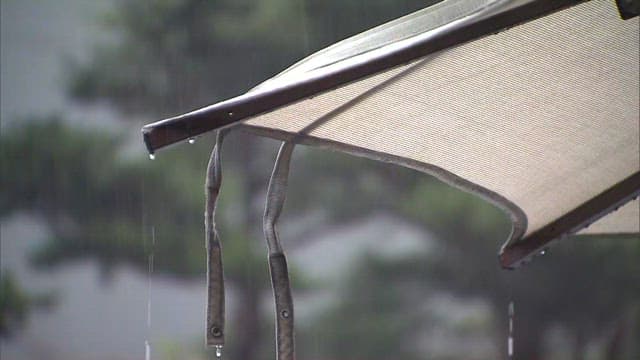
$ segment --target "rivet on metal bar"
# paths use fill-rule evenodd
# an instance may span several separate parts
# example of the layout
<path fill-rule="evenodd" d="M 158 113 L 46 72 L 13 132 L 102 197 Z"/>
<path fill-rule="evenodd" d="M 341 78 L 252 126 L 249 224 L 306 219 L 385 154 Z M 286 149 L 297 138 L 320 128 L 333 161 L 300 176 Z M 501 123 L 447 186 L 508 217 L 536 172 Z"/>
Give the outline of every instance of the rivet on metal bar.
<path fill-rule="evenodd" d="M 269 265 L 275 301 L 277 360 L 295 360 L 294 317 L 293 303 L 287 265 L 286 258 L 278 238 L 277 229 L 277 222 L 282 210 L 286 195 L 286 191 L 290 161 L 294 146 L 293 143 L 284 142 L 280 148 L 269 184 L 263 221 L 264 231 L 269 253 Z"/>
<path fill-rule="evenodd" d="M 205 236 L 207 252 L 207 284 L 208 292 L 206 314 L 207 318 L 206 327 L 206 345 L 215 347 L 216 358 L 221 358 L 224 344 L 224 332 L 225 298 L 221 245 L 215 224 L 215 216 L 216 204 L 219 193 L 222 177 L 220 155 L 224 133 L 218 130 L 216 137 L 216 144 L 211 154 L 207 169 L 205 188 L 206 205 L 205 214 Z"/>

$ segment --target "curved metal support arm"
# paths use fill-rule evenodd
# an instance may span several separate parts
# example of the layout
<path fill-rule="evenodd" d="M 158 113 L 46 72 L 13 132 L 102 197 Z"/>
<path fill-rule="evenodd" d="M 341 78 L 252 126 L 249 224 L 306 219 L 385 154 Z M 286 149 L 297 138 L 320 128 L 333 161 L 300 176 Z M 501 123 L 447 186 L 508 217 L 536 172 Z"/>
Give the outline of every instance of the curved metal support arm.
<path fill-rule="evenodd" d="M 286 257 L 282 252 L 278 254 L 273 254 L 269 256 L 269 263 L 276 308 L 276 334 L 277 356 L 277 360 L 295 360 L 295 337 L 294 322 L 293 301 L 289 278 Z"/>
<path fill-rule="evenodd" d="M 285 200 L 290 161 L 294 146 L 292 143 L 284 142 L 280 148 L 269 184 L 263 221 L 265 236 L 269 252 L 269 264 L 276 308 L 276 328 L 277 360 L 295 360 L 294 311 L 286 258 L 277 235 L 277 221 L 281 213 Z"/>
<path fill-rule="evenodd" d="M 222 131 L 217 131 L 216 144 L 211 154 L 207 169 L 205 188 L 206 206 L 204 224 L 205 222 L 205 236 L 207 252 L 207 288 L 208 293 L 206 313 L 207 322 L 206 325 L 206 346 L 215 346 L 216 350 L 216 356 L 221 357 L 222 348 L 224 345 L 225 299 L 221 244 L 215 225 L 215 213 L 217 200 L 221 184 L 222 178 L 220 154 L 222 145 L 223 134 Z"/>
<path fill-rule="evenodd" d="M 284 142 L 280 148 L 269 183 L 263 220 L 264 232 L 270 254 L 282 253 L 282 248 L 279 242 L 277 231 L 277 222 L 281 214 L 286 196 L 286 191 L 288 179 L 290 161 L 294 146 L 294 143 Z"/>

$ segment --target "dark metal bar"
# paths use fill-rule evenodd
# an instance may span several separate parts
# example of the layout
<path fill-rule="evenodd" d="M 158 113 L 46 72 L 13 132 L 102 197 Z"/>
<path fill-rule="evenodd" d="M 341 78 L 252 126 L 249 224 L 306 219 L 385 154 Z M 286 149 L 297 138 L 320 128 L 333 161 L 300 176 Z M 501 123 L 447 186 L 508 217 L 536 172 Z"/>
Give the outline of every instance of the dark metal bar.
<path fill-rule="evenodd" d="M 502 267 L 509 269 L 513 269 L 530 260 L 531 256 L 539 253 L 549 246 L 551 242 L 567 235 L 575 233 L 584 228 L 611 212 L 640 195 L 640 172 L 637 172 L 622 181 L 539 230 L 520 240 L 503 248 L 499 256 Z"/>
<path fill-rule="evenodd" d="M 248 118 L 338 87 L 351 82 L 412 61 L 444 49 L 497 32 L 504 29 L 548 14 L 584 1 L 582 0 L 539 0 L 506 10 L 503 12 L 456 29 L 436 35 L 421 42 L 377 57 L 373 57 L 368 61 L 318 77 L 269 91 L 258 91 L 239 96 L 189 113 L 147 125 L 142 130 L 147 149 L 152 153 L 161 148 L 222 127 L 227 126 Z"/>
<path fill-rule="evenodd" d="M 631 19 L 640 15 L 640 0 L 616 0 L 616 2 L 620 15 L 623 20 L 627 20 Z"/>

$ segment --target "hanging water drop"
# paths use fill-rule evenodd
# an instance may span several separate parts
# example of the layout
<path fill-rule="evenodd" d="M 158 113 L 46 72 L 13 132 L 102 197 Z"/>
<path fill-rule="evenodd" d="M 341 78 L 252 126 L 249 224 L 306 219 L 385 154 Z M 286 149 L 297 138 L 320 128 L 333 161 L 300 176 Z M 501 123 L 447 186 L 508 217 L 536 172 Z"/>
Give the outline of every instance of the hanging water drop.
<path fill-rule="evenodd" d="M 215 348 L 215 354 L 216 358 L 220 359 L 222 356 L 222 352 L 223 346 L 221 345 L 216 345 Z"/>
<path fill-rule="evenodd" d="M 155 159 L 155 155 L 153 154 L 149 154 L 149 158 L 150 160 L 154 160 Z"/>
<path fill-rule="evenodd" d="M 539 254 L 541 255 L 545 255 L 546 253 L 546 249 L 542 249 L 544 250 L 541 250 Z"/>
<path fill-rule="evenodd" d="M 188 141 L 189 144 L 194 144 L 195 142 L 195 138 L 189 138 Z"/>

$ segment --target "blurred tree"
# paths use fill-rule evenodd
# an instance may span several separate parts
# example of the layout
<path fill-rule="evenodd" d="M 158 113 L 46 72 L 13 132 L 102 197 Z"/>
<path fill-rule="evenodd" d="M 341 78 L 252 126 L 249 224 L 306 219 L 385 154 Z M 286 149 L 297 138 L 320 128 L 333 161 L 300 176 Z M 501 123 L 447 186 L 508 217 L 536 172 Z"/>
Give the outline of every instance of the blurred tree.
<path fill-rule="evenodd" d="M 0 165 L 3 175 L 0 179 L 0 187 L 7 190 L 0 193 L 0 217 L 15 211 L 27 211 L 42 218 L 51 230 L 51 239 L 35 251 L 33 263 L 41 267 L 51 267 L 81 258 L 97 259 L 106 280 L 114 266 L 121 264 L 132 266 L 143 272 L 148 272 L 149 254 L 154 253 L 154 273 L 185 277 L 191 277 L 203 274 L 205 269 L 205 254 L 202 235 L 203 175 L 208 157 L 208 146 L 203 142 L 194 146 L 200 150 L 196 154 L 188 153 L 193 147 L 168 153 L 154 163 L 126 152 L 116 134 L 106 134 L 88 130 L 73 129 L 55 117 L 43 119 L 30 119 L 23 122 L 24 126 L 9 129 L 0 135 Z M 252 293 L 240 297 L 257 302 L 262 291 L 269 289 L 265 259 L 257 251 L 242 228 L 231 227 L 230 231 L 224 231 L 226 276 L 231 283 L 251 285 Z M 233 207 L 229 199 L 243 199 L 233 168 L 224 175 L 230 186 L 225 186 L 219 205 L 223 214 L 227 207 Z"/>
<path fill-rule="evenodd" d="M 106 24 L 116 36 L 116 42 L 98 46 L 91 62 L 74 66 L 70 72 L 70 92 L 75 99 L 86 101 L 107 101 L 128 113 L 141 113 L 147 116 L 166 116 L 209 104 L 245 91 L 278 72 L 311 51 L 319 49 L 331 43 L 439 1 L 402 0 L 347 1 L 305 0 L 222 0 L 210 1 L 188 0 L 155 0 L 143 2 L 121 1 L 105 19 Z"/>
<path fill-rule="evenodd" d="M 107 275 L 111 266 L 119 262 L 134 265 L 143 271 L 147 270 L 147 256 L 151 242 L 151 231 L 140 228 L 149 215 L 171 220 L 171 226 L 160 225 L 157 234 L 182 240 L 171 242 L 157 241 L 154 251 L 162 258 L 173 258 L 173 262 L 156 264 L 156 269 L 161 272 L 187 276 L 197 274 L 203 267 L 198 264 L 203 256 L 195 249 L 202 246 L 198 239 L 199 212 L 195 210 L 201 202 L 194 185 L 199 184 L 192 178 L 179 176 L 179 174 L 193 172 L 189 164 L 175 163 L 172 171 L 163 171 L 146 162 L 127 157 L 120 149 L 120 144 L 113 135 L 100 134 L 89 130 L 74 130 L 54 117 L 46 119 L 33 119 L 24 122 L 25 126 L 4 131 L 0 139 L 2 147 L 2 189 L 12 189 L 1 193 L 0 200 L 0 215 L 6 215 L 11 211 L 26 210 L 41 216 L 48 224 L 54 238 L 35 254 L 34 260 L 37 265 L 52 265 L 86 256 L 96 257 Z M 145 182 L 147 176 L 157 177 L 154 182 Z M 165 202 L 171 202 L 171 208 L 164 206 Z"/>
<path fill-rule="evenodd" d="M 499 210 L 488 203 L 443 184 L 430 181 L 422 181 L 397 200 L 399 213 L 426 229 L 434 232 L 441 241 L 440 246 L 426 260 L 422 257 L 388 264 L 388 271 L 396 276 L 398 280 L 422 282 L 429 278 L 432 286 L 460 296 L 486 299 L 492 305 L 499 350 L 506 349 L 507 311 L 509 300 L 516 303 L 515 339 L 516 359 L 543 359 L 543 339 L 545 332 L 553 325 L 561 325 L 575 337 L 573 353 L 575 359 L 583 359 L 586 345 L 589 341 L 606 336 L 630 310 L 640 305 L 640 264 L 637 260 L 640 255 L 640 242 L 637 237 L 628 239 L 621 238 L 585 237 L 570 238 L 556 245 L 550 254 L 515 272 L 503 271 L 496 261 L 497 239 L 506 239 L 508 228 L 507 219 Z M 506 356 L 505 350 L 499 352 Z M 425 293 L 432 291 L 424 288 Z"/>
<path fill-rule="evenodd" d="M 11 275 L 3 273 L 0 277 L 0 337 L 7 337 L 20 328 L 25 321 L 30 305 L 29 297 L 18 287 Z"/>
<path fill-rule="evenodd" d="M 337 359 L 369 359 L 373 360 L 396 359 L 412 360 L 422 358 L 415 344 L 419 342 L 417 335 L 426 322 L 435 320 L 422 313 L 419 307 L 408 308 L 404 307 L 413 299 L 415 294 L 405 281 L 394 276 L 384 260 L 372 254 L 367 254 L 358 260 L 358 265 L 353 267 L 342 284 L 337 304 L 324 313 L 314 324 L 306 324 L 321 340 L 322 346 L 319 354 L 315 354 L 311 339 L 307 338 L 300 351 L 306 359 L 326 358 Z"/>
<path fill-rule="evenodd" d="M 27 321 L 29 314 L 33 309 L 41 307 L 48 307 L 52 305 L 54 300 L 52 294 L 42 295 L 34 295 L 27 292 L 21 288 L 13 274 L 7 271 L 2 271 L 0 278 L 0 338 L 11 337 L 21 329 Z"/>

